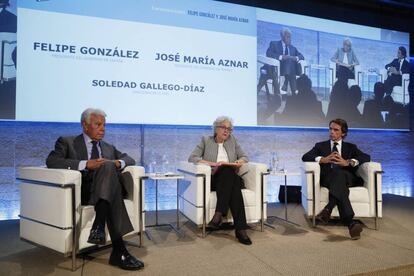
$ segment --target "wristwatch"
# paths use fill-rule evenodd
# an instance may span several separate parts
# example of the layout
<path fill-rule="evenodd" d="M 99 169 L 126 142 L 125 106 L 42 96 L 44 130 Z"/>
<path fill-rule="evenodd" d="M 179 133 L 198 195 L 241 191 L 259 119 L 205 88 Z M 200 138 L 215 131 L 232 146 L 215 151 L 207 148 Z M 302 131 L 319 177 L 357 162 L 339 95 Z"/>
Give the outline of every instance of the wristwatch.
<path fill-rule="evenodd" d="M 354 167 L 355 165 L 355 161 L 351 159 L 348 159 L 347 161 L 349 166 Z"/>

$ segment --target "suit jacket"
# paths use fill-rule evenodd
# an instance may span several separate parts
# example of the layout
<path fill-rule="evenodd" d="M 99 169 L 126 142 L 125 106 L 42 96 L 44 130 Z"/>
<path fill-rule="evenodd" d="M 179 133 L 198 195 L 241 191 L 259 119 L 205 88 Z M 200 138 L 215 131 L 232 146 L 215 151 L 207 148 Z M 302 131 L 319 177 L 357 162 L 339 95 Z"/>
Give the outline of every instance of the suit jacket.
<path fill-rule="evenodd" d="M 213 162 L 217 162 L 218 149 L 218 145 L 215 141 L 214 136 L 203 136 L 199 145 L 198 144 L 191 154 L 188 160 L 189 162 L 196 163 L 202 160 Z M 228 139 L 223 143 L 223 145 L 226 151 L 230 162 L 234 162 L 237 160 L 241 160 L 248 161 L 248 157 L 241 148 L 234 136 L 230 135 Z"/>
<path fill-rule="evenodd" d="M 266 56 L 269 57 L 280 60 L 279 59 L 279 57 L 284 54 L 283 49 L 282 41 L 271 41 L 268 48 L 266 52 Z M 296 63 L 296 66 L 290 66 L 288 63 L 292 61 L 287 61 L 281 60 L 280 63 L 280 74 L 282 75 L 291 74 L 298 75 L 302 74 L 301 69 L 300 63 Z M 296 57 L 300 60 L 304 60 L 304 56 L 298 51 L 296 47 L 289 45 L 288 47 L 289 55 L 292 56 Z"/>
<path fill-rule="evenodd" d="M 59 137 L 55 145 L 55 149 L 51 151 L 48 157 L 47 156 L 46 164 L 48 168 L 56 168 L 78 170 L 78 165 L 81 160 L 88 160 L 88 155 L 87 150 L 84 139 L 82 134 L 78 136 L 63 137 Z M 123 160 L 126 166 L 135 164 L 135 160 L 126 154 L 119 151 L 112 145 L 104 141 L 100 141 L 100 145 L 102 158 L 105 158 L 111 160 Z"/>
<path fill-rule="evenodd" d="M 356 55 L 352 49 L 349 52 L 345 53 L 343 49 L 344 48 L 338 48 L 334 55 L 331 59 L 331 61 L 335 62 L 337 60 L 341 62 L 343 62 L 343 61 L 345 54 L 347 55 L 348 63 L 351 64 L 359 64 L 359 62 Z M 355 68 L 353 66 L 350 70 L 351 70 L 353 73 Z M 337 71 L 340 65 L 337 64 L 336 67 Z"/>
<path fill-rule="evenodd" d="M 401 68 L 401 74 L 409 74 L 409 62 L 405 59 L 404 58 Z M 387 69 L 390 67 L 394 67 L 398 70 L 400 66 L 400 64 L 397 58 L 390 63 L 386 65 L 385 64 L 385 69 L 389 70 Z M 401 77 L 400 74 L 399 76 Z"/>
<path fill-rule="evenodd" d="M 358 166 L 366 162 L 370 162 L 370 156 L 364 153 L 358 149 L 356 145 L 348 142 L 342 141 L 341 154 L 342 158 L 347 159 L 345 160 L 351 159 L 355 159 L 359 161 L 359 165 L 354 167 L 349 166 L 347 167 L 343 167 L 341 168 L 355 174 Z M 330 140 L 317 143 L 315 145 L 311 150 L 303 155 L 302 161 L 307 162 L 314 162 L 316 157 L 320 156 L 324 157 L 328 156 L 331 152 L 331 147 Z M 332 169 L 330 164 L 320 164 L 321 170 L 321 182 L 323 182 L 323 178 L 329 174 Z"/>

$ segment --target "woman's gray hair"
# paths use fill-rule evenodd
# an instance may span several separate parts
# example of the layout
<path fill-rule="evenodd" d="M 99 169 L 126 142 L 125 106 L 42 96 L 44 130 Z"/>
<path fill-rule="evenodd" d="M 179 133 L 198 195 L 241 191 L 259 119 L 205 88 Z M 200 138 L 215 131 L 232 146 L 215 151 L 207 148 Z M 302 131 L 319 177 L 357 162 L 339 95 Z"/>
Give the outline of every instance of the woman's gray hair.
<path fill-rule="evenodd" d="M 345 37 L 347 38 L 344 38 L 343 43 L 347 42 L 350 46 L 351 48 L 352 46 L 352 42 L 350 38 L 349 37 Z"/>
<path fill-rule="evenodd" d="M 107 116 L 105 112 L 103 110 L 94 108 L 88 108 L 82 112 L 81 117 L 81 125 L 84 121 L 85 122 L 88 124 L 90 123 L 90 117 L 92 114 L 97 115 L 99 115 L 105 117 Z"/>
<path fill-rule="evenodd" d="M 230 123 L 230 127 L 233 128 L 233 119 L 227 116 L 220 116 L 218 117 L 217 117 L 213 124 L 213 134 L 215 134 L 215 131 L 217 127 L 221 126 L 224 122 L 228 122 Z"/>

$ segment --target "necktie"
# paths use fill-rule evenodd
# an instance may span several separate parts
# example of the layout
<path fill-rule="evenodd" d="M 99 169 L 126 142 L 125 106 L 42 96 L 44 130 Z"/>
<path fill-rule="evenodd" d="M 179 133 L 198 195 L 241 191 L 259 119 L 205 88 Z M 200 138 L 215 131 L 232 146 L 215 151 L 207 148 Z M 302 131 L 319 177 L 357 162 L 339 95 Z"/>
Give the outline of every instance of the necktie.
<path fill-rule="evenodd" d="M 332 149 L 332 152 L 337 152 L 339 153 L 337 146 L 339 144 L 336 142 L 335 141 Z M 331 164 L 331 168 L 336 168 L 339 166 L 336 164 Z"/>
<path fill-rule="evenodd" d="M 338 152 L 339 153 L 337 146 L 339 144 L 336 142 L 334 142 L 334 145 L 332 149 L 332 152 Z"/>
<path fill-rule="evenodd" d="M 284 55 L 289 55 L 288 52 L 288 48 L 286 44 L 285 47 Z"/>
<path fill-rule="evenodd" d="M 99 157 L 99 153 L 97 145 L 97 142 L 95 141 L 90 142 L 92 143 L 92 145 L 91 158 L 89 159 L 98 159 Z"/>

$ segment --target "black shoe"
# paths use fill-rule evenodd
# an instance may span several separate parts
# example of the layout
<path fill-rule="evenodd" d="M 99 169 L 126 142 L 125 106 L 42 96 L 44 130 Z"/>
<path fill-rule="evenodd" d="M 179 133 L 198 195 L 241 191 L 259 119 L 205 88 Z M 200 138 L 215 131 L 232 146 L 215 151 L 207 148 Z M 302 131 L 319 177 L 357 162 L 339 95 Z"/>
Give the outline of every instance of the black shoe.
<path fill-rule="evenodd" d="M 105 245 L 106 239 L 105 231 L 103 226 L 99 225 L 95 228 L 91 229 L 89 237 L 87 241 L 89 243 L 99 245 Z"/>
<path fill-rule="evenodd" d="M 357 240 L 361 238 L 361 233 L 363 229 L 361 225 L 361 224 L 358 223 L 354 221 L 354 222 L 351 223 L 348 228 L 349 228 L 349 233 L 351 237 L 352 240 Z"/>
<path fill-rule="evenodd" d="M 114 252 L 112 252 L 109 260 L 109 264 L 111 265 L 120 267 L 121 269 L 128 270 L 138 270 L 144 267 L 144 263 L 133 256 L 126 252 L 122 255 L 114 254 Z"/>
<path fill-rule="evenodd" d="M 240 231 L 236 230 L 235 233 L 236 237 L 240 243 L 247 245 L 251 245 L 252 243 L 252 242 L 248 236 L 247 235 L 245 231 L 246 230 L 242 230 Z"/>
<path fill-rule="evenodd" d="M 315 217 L 315 219 L 323 224 L 328 224 L 328 223 L 330 219 L 331 211 L 329 209 L 325 208 Z"/>
<path fill-rule="evenodd" d="M 218 212 L 216 212 L 213 217 L 211 221 L 207 224 L 207 226 L 209 229 L 210 230 L 219 230 L 222 223 L 222 214 Z"/>
<path fill-rule="evenodd" d="M 215 223 L 212 221 L 211 221 L 207 224 L 207 228 L 210 230 L 219 230 L 220 228 L 221 223 Z"/>

